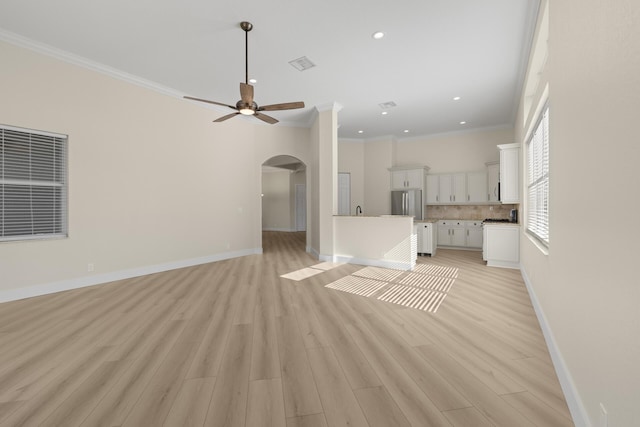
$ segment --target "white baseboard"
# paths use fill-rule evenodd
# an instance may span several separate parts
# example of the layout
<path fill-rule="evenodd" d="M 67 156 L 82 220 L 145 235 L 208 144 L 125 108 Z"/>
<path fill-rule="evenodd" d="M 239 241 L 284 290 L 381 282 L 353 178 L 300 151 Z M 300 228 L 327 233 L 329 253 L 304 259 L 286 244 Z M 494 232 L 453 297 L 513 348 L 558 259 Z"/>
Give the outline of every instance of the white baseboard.
<path fill-rule="evenodd" d="M 295 229 L 287 228 L 268 227 L 264 227 L 263 229 L 262 227 L 262 231 L 266 231 L 283 232 L 293 232 L 297 231 Z"/>
<path fill-rule="evenodd" d="M 224 260 L 233 258 L 262 253 L 262 248 L 248 249 L 183 260 L 161 264 L 141 267 L 95 275 L 82 277 L 54 282 L 22 288 L 0 291 L 0 303 L 12 301 L 85 287 L 161 272 L 181 268 Z"/>
<path fill-rule="evenodd" d="M 569 370 L 566 365 L 544 313 L 531 283 L 525 270 L 521 267 L 520 270 L 526 286 L 539 323 L 541 327 L 554 367 L 574 423 L 576 427 L 591 427 L 592 425 L 576 388 Z"/>
<path fill-rule="evenodd" d="M 408 271 L 408 270 L 412 270 L 415 265 L 407 262 L 393 261 L 378 259 L 372 259 L 358 258 L 346 256 L 335 255 L 329 259 L 323 260 L 325 261 L 354 264 L 360 265 L 380 267 L 384 268 Z"/>

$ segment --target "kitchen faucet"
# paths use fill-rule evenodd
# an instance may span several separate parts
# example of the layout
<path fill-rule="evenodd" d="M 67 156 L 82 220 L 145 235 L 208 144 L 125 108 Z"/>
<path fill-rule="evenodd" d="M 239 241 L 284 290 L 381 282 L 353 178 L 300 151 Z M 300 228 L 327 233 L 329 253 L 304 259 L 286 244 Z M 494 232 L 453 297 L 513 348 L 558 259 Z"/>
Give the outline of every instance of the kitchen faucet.
<path fill-rule="evenodd" d="M 361 206 L 358 205 L 356 208 L 356 216 L 361 215 L 362 215 L 362 210 Z"/>

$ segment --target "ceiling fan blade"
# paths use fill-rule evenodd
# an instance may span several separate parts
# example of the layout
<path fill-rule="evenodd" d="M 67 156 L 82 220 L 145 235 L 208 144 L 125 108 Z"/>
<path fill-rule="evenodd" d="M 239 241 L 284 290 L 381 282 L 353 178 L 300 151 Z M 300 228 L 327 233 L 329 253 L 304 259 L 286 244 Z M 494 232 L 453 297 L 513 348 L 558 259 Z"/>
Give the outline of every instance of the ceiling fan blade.
<path fill-rule="evenodd" d="M 217 105 L 224 106 L 231 108 L 235 110 L 236 108 L 237 107 L 226 104 L 214 101 L 203 99 L 188 96 L 184 96 L 185 99 L 193 100 L 203 102 Z"/>
<path fill-rule="evenodd" d="M 291 102 L 287 103 L 284 103 L 267 105 L 259 107 L 257 111 L 267 111 L 284 110 L 304 108 L 305 106 L 304 102 Z"/>
<path fill-rule="evenodd" d="M 254 88 L 252 85 L 240 82 L 240 88 L 241 98 L 243 102 L 247 104 L 251 104 L 253 101 L 254 92 Z"/>
<path fill-rule="evenodd" d="M 278 123 L 278 120 L 270 116 L 256 112 L 253 116 L 267 123 L 272 124 Z"/>
<path fill-rule="evenodd" d="M 237 112 L 235 112 L 221 117 L 213 121 L 214 122 L 221 122 L 229 119 L 241 113 Z"/>

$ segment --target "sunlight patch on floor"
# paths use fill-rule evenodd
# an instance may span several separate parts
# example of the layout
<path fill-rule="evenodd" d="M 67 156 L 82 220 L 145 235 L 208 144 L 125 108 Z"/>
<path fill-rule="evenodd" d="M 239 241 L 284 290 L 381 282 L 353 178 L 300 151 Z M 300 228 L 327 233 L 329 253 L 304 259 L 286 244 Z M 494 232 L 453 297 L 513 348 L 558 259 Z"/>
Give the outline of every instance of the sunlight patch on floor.
<path fill-rule="evenodd" d="M 368 266 L 336 281 L 325 285 L 326 288 L 342 291 L 361 296 L 375 298 L 379 300 L 434 313 L 438 310 L 454 283 L 458 275 L 458 269 L 454 267 L 439 266 L 432 264 L 419 264 L 410 272 L 385 268 Z"/>

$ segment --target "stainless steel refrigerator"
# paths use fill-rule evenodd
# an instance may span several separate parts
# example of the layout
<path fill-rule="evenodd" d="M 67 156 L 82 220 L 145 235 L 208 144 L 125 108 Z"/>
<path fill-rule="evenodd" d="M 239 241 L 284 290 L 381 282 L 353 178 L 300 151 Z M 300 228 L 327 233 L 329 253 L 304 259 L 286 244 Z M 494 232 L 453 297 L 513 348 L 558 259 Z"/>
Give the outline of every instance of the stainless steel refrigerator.
<path fill-rule="evenodd" d="M 422 194 L 421 190 L 397 190 L 391 192 L 391 197 L 392 215 L 405 215 L 412 216 L 416 219 L 423 219 L 423 211 Z"/>

